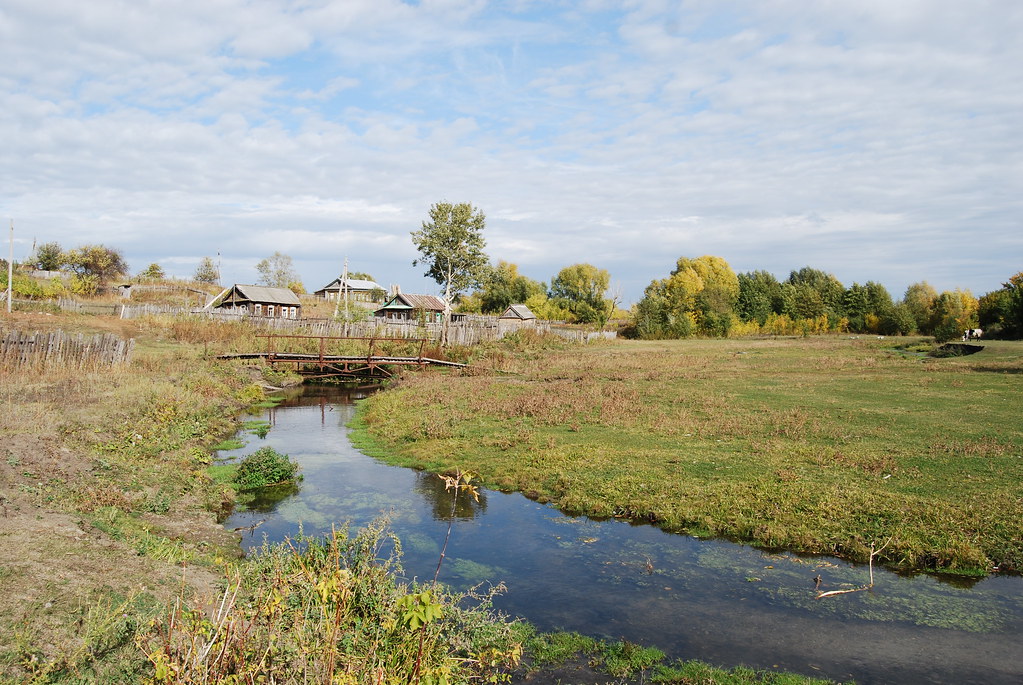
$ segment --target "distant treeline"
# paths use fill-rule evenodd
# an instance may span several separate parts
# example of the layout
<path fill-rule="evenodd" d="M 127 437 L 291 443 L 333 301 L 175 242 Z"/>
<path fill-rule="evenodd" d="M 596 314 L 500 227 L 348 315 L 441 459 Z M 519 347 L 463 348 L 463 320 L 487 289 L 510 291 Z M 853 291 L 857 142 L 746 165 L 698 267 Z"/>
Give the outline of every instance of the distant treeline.
<path fill-rule="evenodd" d="M 840 332 L 891 335 L 929 334 L 941 342 L 959 337 L 968 329 L 982 328 L 986 337 L 1023 338 L 1023 272 L 1011 276 L 1001 289 L 976 298 L 969 291 L 957 290 L 939 293 L 925 281 L 909 285 L 901 300 L 895 301 L 883 285 L 872 281 L 846 287 L 833 275 L 808 266 L 791 272 L 783 282 L 764 270 L 735 274 L 724 258 L 705 256 L 694 259 L 682 257 L 668 277 L 653 281 L 645 290 L 643 299 L 635 306 L 627 334 L 640 338 L 681 338 L 693 336 L 739 336 L 761 334 L 790 335 Z"/>

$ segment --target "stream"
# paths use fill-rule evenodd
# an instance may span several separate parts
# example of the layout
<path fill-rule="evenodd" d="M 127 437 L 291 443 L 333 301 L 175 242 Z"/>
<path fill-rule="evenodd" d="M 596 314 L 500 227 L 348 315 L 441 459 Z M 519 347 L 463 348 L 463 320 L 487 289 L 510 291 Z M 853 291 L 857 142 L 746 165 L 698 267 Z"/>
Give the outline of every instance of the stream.
<path fill-rule="evenodd" d="M 876 567 L 873 590 L 816 599 L 815 577 L 821 577 L 821 592 L 866 585 L 869 567 L 834 558 L 771 552 L 740 544 L 666 533 L 653 526 L 569 516 L 518 494 L 481 490 L 479 503 L 461 497 L 454 516 L 451 537 L 439 580 L 460 591 L 482 582 L 504 582 L 508 589 L 493 602 L 499 611 L 528 620 L 540 630 L 564 630 L 658 647 L 672 658 L 699 659 L 719 666 L 791 671 L 810 676 L 862 683 L 1023 683 L 1023 577 L 992 576 L 978 581 L 950 580 L 927 575 L 902 576 Z M 451 515 L 451 497 L 438 476 L 407 468 L 388 466 L 357 451 L 348 440 L 346 425 L 354 413 L 354 403 L 369 391 L 312 386 L 262 414 L 271 427 L 265 438 L 243 431 L 244 448 L 219 453 L 219 459 L 238 458 L 268 444 L 300 463 L 304 478 L 298 492 L 281 499 L 256 500 L 247 511 L 235 511 L 223 524 L 229 529 L 244 529 L 242 544 L 246 550 L 302 532 L 316 535 L 346 522 L 358 528 L 386 513 L 402 543 L 406 576 L 432 580 Z"/>

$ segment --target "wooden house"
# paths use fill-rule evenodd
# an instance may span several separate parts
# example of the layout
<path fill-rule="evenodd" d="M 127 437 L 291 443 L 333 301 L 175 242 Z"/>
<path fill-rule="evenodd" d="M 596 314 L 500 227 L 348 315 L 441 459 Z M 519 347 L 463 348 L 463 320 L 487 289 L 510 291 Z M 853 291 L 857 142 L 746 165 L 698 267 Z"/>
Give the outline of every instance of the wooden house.
<path fill-rule="evenodd" d="M 436 296 L 398 293 L 392 297 L 381 307 L 374 312 L 375 316 L 390 321 L 421 321 L 425 323 L 442 322 L 445 309 L 443 300 Z"/>
<path fill-rule="evenodd" d="M 301 301 L 293 291 L 287 288 L 236 284 L 224 290 L 213 302 L 212 309 L 256 317 L 294 319 L 301 318 Z"/>
<path fill-rule="evenodd" d="M 498 318 L 501 322 L 518 323 L 528 325 L 534 325 L 537 318 L 529 309 L 526 305 L 522 304 L 512 305 Z"/>
<path fill-rule="evenodd" d="M 371 280 L 344 278 L 339 276 L 329 284 L 318 290 L 314 294 L 317 298 L 335 302 L 339 298 L 343 299 L 346 295 L 351 302 L 382 303 L 386 297 L 386 288 Z"/>

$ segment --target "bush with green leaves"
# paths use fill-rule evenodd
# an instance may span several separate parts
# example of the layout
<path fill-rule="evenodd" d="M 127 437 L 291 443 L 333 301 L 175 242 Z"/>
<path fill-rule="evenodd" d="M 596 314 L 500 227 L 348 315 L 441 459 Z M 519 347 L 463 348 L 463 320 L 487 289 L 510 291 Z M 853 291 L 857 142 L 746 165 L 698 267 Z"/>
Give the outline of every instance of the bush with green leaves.
<path fill-rule="evenodd" d="M 288 482 L 296 480 L 299 465 L 291 460 L 288 455 L 279 453 L 271 447 L 263 447 L 242 459 L 236 473 L 235 480 L 242 488 L 256 488 Z"/>

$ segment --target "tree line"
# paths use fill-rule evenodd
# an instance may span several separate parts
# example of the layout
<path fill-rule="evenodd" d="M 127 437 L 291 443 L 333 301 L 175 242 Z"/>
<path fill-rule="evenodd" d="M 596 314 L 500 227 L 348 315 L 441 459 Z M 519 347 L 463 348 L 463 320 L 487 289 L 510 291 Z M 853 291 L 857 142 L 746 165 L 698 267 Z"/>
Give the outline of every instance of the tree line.
<path fill-rule="evenodd" d="M 833 332 L 896 335 L 922 334 L 944 342 L 962 336 L 967 329 L 983 328 L 987 337 L 1023 338 L 1023 272 L 1011 276 L 1001 289 L 978 298 L 964 290 L 938 292 L 925 281 L 912 284 L 897 302 L 882 284 L 872 281 L 844 286 L 833 274 L 808 266 L 795 270 L 783 281 L 763 270 L 736 274 L 724 258 L 707 255 L 698 258 L 680 257 L 670 275 L 652 281 L 630 313 L 622 331 L 626 336 L 647 339 L 682 338 L 696 336 L 791 335 Z M 618 298 L 609 295 L 609 272 L 589 264 L 576 264 L 563 268 L 548 285 L 520 274 L 516 265 L 502 260 L 492 266 L 484 251 L 484 213 L 467 202 L 456 205 L 444 202 L 433 205 L 421 229 L 411 234 L 422 257 L 412 264 L 428 264 L 427 274 L 443 286 L 447 304 L 457 299 L 459 311 L 498 315 L 514 304 L 526 304 L 539 318 L 605 325 L 617 310 Z"/>
<path fill-rule="evenodd" d="M 808 266 L 791 272 L 783 282 L 764 270 L 735 274 L 724 259 L 713 256 L 694 258 L 681 257 L 669 276 L 654 281 L 645 289 L 643 299 L 636 305 L 630 333 L 639 338 L 681 338 L 695 335 L 716 336 L 766 334 L 797 334 L 839 332 L 891 335 L 927 334 L 943 342 L 962 336 L 965 330 L 982 328 L 986 337 L 1020 337 L 1023 332 L 1023 274 L 1016 274 L 999 290 L 977 299 L 967 290 L 937 291 L 924 280 L 909 286 L 900 300 L 895 300 L 883 285 L 873 281 L 844 286 L 834 275 Z"/>
<path fill-rule="evenodd" d="M 725 259 L 716 256 L 680 257 L 670 274 L 652 281 L 629 313 L 618 309 L 620 297 L 610 291 L 610 272 L 583 262 L 564 267 L 546 283 L 521 275 L 516 264 L 500 260 L 494 266 L 485 251 L 485 214 L 470 203 L 439 202 L 430 207 L 427 220 L 410 236 L 421 256 L 412 262 L 440 285 L 449 316 L 455 308 L 462 313 L 501 314 L 514 304 L 525 304 L 538 318 L 605 327 L 612 318 L 626 320 L 620 331 L 628 337 L 647 339 L 685 338 L 695 336 L 794 335 L 833 332 L 890 335 L 930 335 L 941 341 L 956 339 L 967 329 L 983 328 L 985 337 L 1023 338 L 1023 271 L 1012 276 L 999 289 L 976 299 L 967 289 L 938 292 L 924 280 L 909 286 L 900 300 L 895 300 L 882 284 L 872 281 L 845 286 L 833 274 L 808 266 L 792 271 L 784 281 L 763 270 L 735 274 Z M 128 275 L 127 262 L 118 250 L 102 245 L 85 245 L 68 250 L 53 242 L 40 245 L 29 262 L 39 270 L 71 272 L 70 292 L 91 296 L 104 281 Z M 305 292 L 290 256 L 277 252 L 256 264 L 260 284 Z M 219 284 L 219 269 L 210 257 L 202 257 L 192 279 L 207 284 Z M 154 263 L 135 276 L 141 280 L 159 280 L 165 276 L 160 266 Z M 369 274 L 352 273 L 349 277 L 373 280 Z"/>

